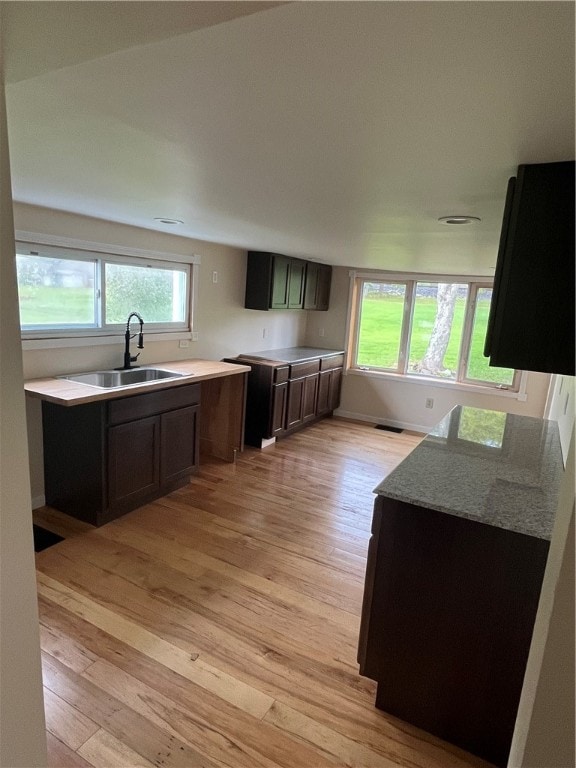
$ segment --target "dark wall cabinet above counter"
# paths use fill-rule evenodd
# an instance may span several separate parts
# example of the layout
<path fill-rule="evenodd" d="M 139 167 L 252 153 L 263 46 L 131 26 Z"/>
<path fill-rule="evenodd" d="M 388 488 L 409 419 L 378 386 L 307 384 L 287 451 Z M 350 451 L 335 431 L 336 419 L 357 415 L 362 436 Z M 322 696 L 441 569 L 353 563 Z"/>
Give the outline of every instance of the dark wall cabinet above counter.
<path fill-rule="evenodd" d="M 574 323 L 575 285 L 575 239 L 574 220 L 575 198 L 575 162 L 519 165 L 517 175 L 509 181 L 496 269 L 492 303 L 485 348 L 485 353 L 493 366 L 570 375 L 575 375 L 575 332 Z"/>
<path fill-rule="evenodd" d="M 303 260 L 284 255 L 266 252 L 249 251 L 247 262 L 245 308 L 259 310 L 299 309 L 326 311 L 329 307 L 329 301 L 332 267 L 328 265 Z"/>

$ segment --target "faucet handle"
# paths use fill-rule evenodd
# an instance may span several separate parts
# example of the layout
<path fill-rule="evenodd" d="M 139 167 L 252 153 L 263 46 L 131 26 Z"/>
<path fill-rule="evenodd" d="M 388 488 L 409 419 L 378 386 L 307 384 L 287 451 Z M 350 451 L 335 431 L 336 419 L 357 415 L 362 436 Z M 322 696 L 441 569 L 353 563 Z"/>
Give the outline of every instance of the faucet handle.
<path fill-rule="evenodd" d="M 134 356 L 130 356 L 130 362 L 136 362 L 140 354 L 141 353 L 138 353 Z"/>

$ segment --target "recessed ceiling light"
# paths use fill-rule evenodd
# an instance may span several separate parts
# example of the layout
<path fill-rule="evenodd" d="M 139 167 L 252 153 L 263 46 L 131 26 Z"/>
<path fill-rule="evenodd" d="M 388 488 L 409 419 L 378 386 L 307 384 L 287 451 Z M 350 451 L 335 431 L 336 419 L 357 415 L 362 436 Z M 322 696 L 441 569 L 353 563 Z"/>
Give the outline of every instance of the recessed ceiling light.
<path fill-rule="evenodd" d="M 170 225 L 178 225 L 183 224 L 183 221 L 181 220 L 171 218 L 155 217 L 154 220 L 163 224 Z"/>
<path fill-rule="evenodd" d="M 441 217 L 437 220 L 443 224 L 452 225 L 457 225 L 470 224 L 475 222 L 479 222 L 482 220 L 478 217 L 474 216 L 456 216 L 447 216 Z"/>

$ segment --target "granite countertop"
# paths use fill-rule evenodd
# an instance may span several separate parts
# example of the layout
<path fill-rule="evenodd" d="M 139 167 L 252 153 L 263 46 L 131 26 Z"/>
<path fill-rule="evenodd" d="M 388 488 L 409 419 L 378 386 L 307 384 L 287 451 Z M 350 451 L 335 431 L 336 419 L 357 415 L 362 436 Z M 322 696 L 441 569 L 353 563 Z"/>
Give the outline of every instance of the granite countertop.
<path fill-rule="evenodd" d="M 240 358 L 278 362 L 285 363 L 293 363 L 304 362 L 312 359 L 326 357 L 337 354 L 343 354 L 345 350 L 337 349 L 331 349 L 304 347 L 293 347 L 287 348 L 260 351 L 253 353 L 244 353 L 237 356 Z"/>
<path fill-rule="evenodd" d="M 103 400 L 120 398 L 157 390 L 194 383 L 216 378 L 250 372 L 249 366 L 245 365 L 198 359 L 182 361 L 174 361 L 150 364 L 142 367 L 156 367 L 170 370 L 182 374 L 180 378 L 154 381 L 123 387 L 105 389 L 54 377 L 26 381 L 24 387 L 27 395 L 65 406 L 71 406 Z"/>
<path fill-rule="evenodd" d="M 542 539 L 550 539 L 557 507 L 559 486 L 564 471 L 557 423 L 553 421 L 461 406 L 457 406 L 439 423 L 401 464 L 375 488 L 375 493 L 390 498 Z"/>

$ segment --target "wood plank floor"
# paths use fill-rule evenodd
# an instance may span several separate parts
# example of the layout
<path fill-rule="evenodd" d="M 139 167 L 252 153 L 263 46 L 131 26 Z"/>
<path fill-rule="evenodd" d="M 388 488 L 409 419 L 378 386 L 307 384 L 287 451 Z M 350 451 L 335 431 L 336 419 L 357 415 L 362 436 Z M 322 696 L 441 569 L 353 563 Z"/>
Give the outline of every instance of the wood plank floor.
<path fill-rule="evenodd" d="M 208 459 L 188 486 L 96 530 L 48 508 L 35 511 L 35 521 L 67 539 L 36 555 L 50 768 L 83 766 L 128 768 L 134 766 L 257 768 L 347 766 L 374 768 L 463 768 L 488 764 L 374 708 L 375 684 L 358 675 L 356 657 L 366 552 L 370 529 L 374 486 L 402 460 L 422 438 L 416 434 L 379 431 L 369 425 L 329 418 L 263 451 L 247 448 L 234 465 Z"/>

